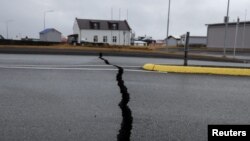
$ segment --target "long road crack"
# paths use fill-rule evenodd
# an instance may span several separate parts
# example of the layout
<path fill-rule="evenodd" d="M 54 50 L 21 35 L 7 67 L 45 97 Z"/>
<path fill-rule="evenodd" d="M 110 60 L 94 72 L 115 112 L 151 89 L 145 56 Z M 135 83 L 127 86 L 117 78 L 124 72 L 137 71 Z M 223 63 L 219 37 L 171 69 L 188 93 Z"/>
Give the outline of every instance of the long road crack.
<path fill-rule="evenodd" d="M 130 139 L 132 128 L 133 121 L 132 112 L 128 104 L 130 100 L 130 95 L 126 86 L 123 79 L 124 69 L 121 67 L 117 65 L 111 64 L 107 59 L 103 58 L 102 52 L 101 54 L 100 52 L 99 57 L 100 59 L 104 61 L 107 65 L 111 65 L 117 68 L 118 70 L 118 72 L 116 76 L 117 84 L 120 89 L 120 93 L 122 94 L 122 98 L 119 104 L 119 106 L 122 112 L 122 118 L 121 127 L 117 136 L 117 141 L 130 141 Z"/>

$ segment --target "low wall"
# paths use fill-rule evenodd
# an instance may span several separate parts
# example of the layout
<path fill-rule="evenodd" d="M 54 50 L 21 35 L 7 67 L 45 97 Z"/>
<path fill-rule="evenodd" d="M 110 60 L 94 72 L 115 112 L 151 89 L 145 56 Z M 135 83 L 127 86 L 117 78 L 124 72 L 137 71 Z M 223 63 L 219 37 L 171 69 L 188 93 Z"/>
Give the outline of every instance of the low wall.
<path fill-rule="evenodd" d="M 23 40 L 0 40 L 0 45 L 30 45 L 43 46 L 47 46 L 51 45 L 62 44 L 59 42 L 47 42 L 39 41 Z"/>

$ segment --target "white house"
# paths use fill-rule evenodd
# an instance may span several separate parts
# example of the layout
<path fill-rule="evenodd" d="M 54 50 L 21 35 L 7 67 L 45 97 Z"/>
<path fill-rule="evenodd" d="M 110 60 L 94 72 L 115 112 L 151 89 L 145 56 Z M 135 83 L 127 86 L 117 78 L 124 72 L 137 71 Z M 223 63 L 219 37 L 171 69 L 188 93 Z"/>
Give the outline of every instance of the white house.
<path fill-rule="evenodd" d="M 40 32 L 40 41 L 49 42 L 61 42 L 62 35 L 61 32 L 60 32 L 53 28 L 50 28 L 46 29 Z"/>
<path fill-rule="evenodd" d="M 79 36 L 78 37 L 77 39 L 78 43 L 84 42 L 99 43 L 106 43 L 110 45 L 130 45 L 131 43 L 131 29 L 127 21 L 126 20 L 122 21 L 112 20 L 107 20 L 81 19 L 77 19 L 76 17 L 73 28 L 73 33 Z"/>

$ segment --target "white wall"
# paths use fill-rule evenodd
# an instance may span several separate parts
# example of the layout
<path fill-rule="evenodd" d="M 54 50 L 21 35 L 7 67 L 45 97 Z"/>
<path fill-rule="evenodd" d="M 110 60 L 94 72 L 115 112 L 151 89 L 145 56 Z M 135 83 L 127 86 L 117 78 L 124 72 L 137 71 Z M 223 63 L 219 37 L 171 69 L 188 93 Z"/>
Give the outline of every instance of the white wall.
<path fill-rule="evenodd" d="M 206 45 L 207 43 L 207 38 L 205 37 L 200 37 L 190 36 L 189 40 L 189 44 L 192 45 Z M 181 45 L 185 45 L 185 37 L 181 37 Z"/>
<path fill-rule="evenodd" d="M 174 38 L 169 38 L 167 41 L 168 46 L 177 46 L 177 40 Z"/>
<path fill-rule="evenodd" d="M 221 25 L 223 26 L 209 26 L 208 29 L 208 47 L 219 48 L 224 48 L 225 30 L 225 25 Z M 246 25 L 244 33 L 244 26 L 242 25 L 240 25 L 238 31 L 238 35 L 236 43 L 236 47 L 239 48 L 250 48 L 250 42 L 249 38 L 250 34 L 250 25 Z M 233 48 L 235 43 L 236 27 L 236 25 L 229 25 L 228 27 L 227 40 L 226 47 L 229 48 Z"/>
<path fill-rule="evenodd" d="M 77 21 L 75 20 L 73 27 L 73 34 L 78 34 L 80 37 L 80 31 Z M 80 43 L 80 38 L 78 38 L 78 43 Z"/>
<path fill-rule="evenodd" d="M 189 40 L 189 44 L 199 44 L 206 45 L 207 43 L 207 38 L 203 37 L 191 37 Z"/>
<path fill-rule="evenodd" d="M 61 37 L 62 39 L 61 35 L 62 34 L 55 31 L 51 31 L 49 32 L 44 34 L 40 34 L 40 41 L 53 42 L 61 42 Z"/>
<path fill-rule="evenodd" d="M 111 45 L 130 45 L 131 40 L 131 35 L 130 31 L 113 30 L 81 30 L 81 32 L 79 36 L 79 39 L 82 40 L 89 42 L 94 42 L 94 36 L 98 36 L 98 43 L 103 43 L 103 37 L 106 36 L 107 36 L 108 40 L 107 43 Z M 113 43 L 113 36 L 116 36 L 117 38 L 117 42 L 115 43 Z M 125 35 L 124 37 L 124 33 L 125 31 Z"/>

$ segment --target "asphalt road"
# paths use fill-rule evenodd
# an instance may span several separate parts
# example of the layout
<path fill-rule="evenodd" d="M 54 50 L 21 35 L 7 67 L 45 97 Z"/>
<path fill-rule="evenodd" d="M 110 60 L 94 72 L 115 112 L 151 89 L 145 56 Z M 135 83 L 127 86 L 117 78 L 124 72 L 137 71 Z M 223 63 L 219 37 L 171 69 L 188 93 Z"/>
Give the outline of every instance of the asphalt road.
<path fill-rule="evenodd" d="M 183 60 L 174 60 L 146 58 L 122 57 L 108 57 L 102 56 L 105 60 L 101 60 L 98 56 L 76 56 L 54 55 L 22 55 L 0 54 L 0 141 L 15 141 L 19 140 L 32 141 L 53 141 L 57 140 L 64 141 L 74 140 L 78 141 L 103 141 L 122 140 L 118 137 L 127 137 L 134 141 L 207 141 L 207 128 L 208 124 L 250 124 L 250 101 L 249 88 L 250 77 L 215 76 L 213 75 L 192 75 L 149 72 L 141 70 L 140 67 L 145 63 L 166 63 L 181 64 Z M 236 65 L 236 64 L 193 61 L 190 64 Z M 249 64 L 237 64 L 240 66 L 249 66 Z M 105 64 L 106 59 L 111 65 Z M 124 71 L 118 71 L 119 67 Z"/>

